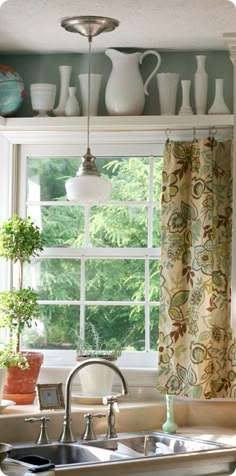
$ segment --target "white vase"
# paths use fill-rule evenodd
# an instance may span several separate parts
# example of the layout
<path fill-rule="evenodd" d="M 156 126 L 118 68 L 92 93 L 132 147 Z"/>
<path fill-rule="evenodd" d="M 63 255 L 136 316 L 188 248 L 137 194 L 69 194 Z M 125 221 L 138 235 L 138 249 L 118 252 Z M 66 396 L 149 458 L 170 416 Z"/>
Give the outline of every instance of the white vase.
<path fill-rule="evenodd" d="M 208 75 L 205 69 L 205 65 L 206 57 L 205 55 L 198 55 L 196 56 L 197 64 L 197 68 L 196 72 L 194 76 L 194 92 L 195 102 L 196 114 L 199 115 L 204 115 L 206 112 L 207 99 L 208 87 Z"/>
<path fill-rule="evenodd" d="M 175 73 L 158 73 L 156 77 L 157 77 L 157 81 L 159 94 L 160 112 L 161 115 L 175 115 L 176 111 L 176 105 L 177 93 L 179 81 L 179 74 Z"/>
<path fill-rule="evenodd" d="M 72 69 L 72 66 L 66 65 L 60 65 L 59 67 L 60 81 L 60 90 L 59 101 L 58 105 L 53 111 L 56 116 L 64 116 L 65 114 L 65 107 L 68 97 L 69 91 L 68 93 L 68 88 L 69 88 Z"/>
<path fill-rule="evenodd" d="M 69 94 L 65 107 L 65 116 L 79 116 L 80 111 L 79 106 L 79 104 L 76 97 L 76 87 L 69 87 L 68 90 Z"/>
<path fill-rule="evenodd" d="M 190 105 L 190 94 L 191 80 L 181 80 L 182 94 L 182 103 L 181 107 L 179 111 L 179 115 L 183 114 L 186 115 L 192 115 L 193 113 L 192 109 Z"/>
<path fill-rule="evenodd" d="M 95 117 L 98 113 L 99 95 L 101 84 L 102 76 L 98 74 L 91 74 L 90 77 L 90 115 Z M 88 114 L 88 74 L 81 74 L 79 75 L 78 75 L 80 87 L 81 94 L 82 108 L 83 116 L 87 116 Z"/>
<path fill-rule="evenodd" d="M 215 97 L 212 105 L 208 112 L 208 114 L 228 114 L 231 112 L 225 103 L 223 89 L 224 81 L 225 80 L 217 78 L 219 79 L 215 79 Z"/>

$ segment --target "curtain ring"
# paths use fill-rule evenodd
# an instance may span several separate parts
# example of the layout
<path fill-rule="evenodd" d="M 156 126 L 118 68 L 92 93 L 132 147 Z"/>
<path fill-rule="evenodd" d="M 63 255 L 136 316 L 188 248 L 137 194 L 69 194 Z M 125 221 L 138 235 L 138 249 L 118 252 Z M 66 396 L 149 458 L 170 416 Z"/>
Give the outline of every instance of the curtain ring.
<path fill-rule="evenodd" d="M 169 128 L 165 131 L 166 139 L 167 137 L 166 142 L 169 143 L 170 141 L 171 130 Z"/>
<path fill-rule="evenodd" d="M 215 126 L 214 125 L 211 129 L 212 138 L 214 138 L 217 133 L 217 130 Z"/>
<path fill-rule="evenodd" d="M 217 130 L 215 126 L 213 126 L 209 128 L 209 135 L 208 139 L 210 143 L 210 146 L 213 150 L 213 148 L 216 144 L 217 142 L 215 138 L 216 133 L 217 135 Z"/>

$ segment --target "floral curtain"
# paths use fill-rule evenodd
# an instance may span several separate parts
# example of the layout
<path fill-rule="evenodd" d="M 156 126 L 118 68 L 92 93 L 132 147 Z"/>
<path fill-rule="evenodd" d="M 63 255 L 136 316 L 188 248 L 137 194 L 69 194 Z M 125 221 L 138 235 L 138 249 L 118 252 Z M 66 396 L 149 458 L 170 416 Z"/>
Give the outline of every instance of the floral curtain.
<path fill-rule="evenodd" d="M 236 344 L 233 340 L 230 325 L 230 274 L 231 252 L 232 210 L 232 183 L 231 170 L 232 160 L 232 141 L 218 142 L 214 139 L 207 138 L 190 142 L 177 142 L 167 141 L 164 154 L 162 201 L 161 283 L 160 314 L 158 352 L 159 358 L 157 388 L 162 393 L 201 399 L 208 399 L 218 397 L 236 397 Z"/>

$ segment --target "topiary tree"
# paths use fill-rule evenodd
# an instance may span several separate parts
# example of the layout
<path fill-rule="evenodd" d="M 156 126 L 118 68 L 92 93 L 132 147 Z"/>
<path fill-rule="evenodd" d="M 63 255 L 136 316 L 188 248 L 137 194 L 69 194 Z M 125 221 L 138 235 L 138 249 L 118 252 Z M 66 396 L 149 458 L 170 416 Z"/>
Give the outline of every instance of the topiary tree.
<path fill-rule="evenodd" d="M 8 328 L 14 337 L 13 342 L 15 342 L 15 353 L 20 352 L 20 336 L 26 326 L 31 327 L 32 321 L 39 314 L 39 310 L 37 302 L 37 295 L 31 287 L 23 288 L 23 266 L 25 262 L 30 262 L 31 258 L 38 256 L 43 249 L 44 242 L 39 228 L 35 225 L 30 217 L 25 219 L 21 218 L 15 213 L 12 218 L 5 222 L 0 229 L 0 257 L 10 260 L 18 266 L 18 287 L 9 291 L 4 291 L 0 293 L 0 326 Z"/>

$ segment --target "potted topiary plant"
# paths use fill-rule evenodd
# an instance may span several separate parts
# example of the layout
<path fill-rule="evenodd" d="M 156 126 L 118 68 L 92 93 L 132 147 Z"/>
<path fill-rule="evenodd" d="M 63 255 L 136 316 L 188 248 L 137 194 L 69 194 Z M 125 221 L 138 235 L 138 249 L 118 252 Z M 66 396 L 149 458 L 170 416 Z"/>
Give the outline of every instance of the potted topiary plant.
<path fill-rule="evenodd" d="M 89 322 L 86 326 L 86 339 L 77 338 L 77 354 L 76 359 L 80 362 L 92 358 L 100 358 L 111 361 L 116 364 L 116 362 L 122 351 L 121 346 L 117 344 L 116 339 L 111 339 L 108 341 L 104 341 L 101 339 L 97 330 L 93 323 Z M 80 370 L 80 380 L 82 395 L 97 397 L 109 395 L 111 394 L 112 387 L 114 379 L 114 372 L 110 368 L 103 365 L 92 365 Z"/>
<path fill-rule="evenodd" d="M 33 402 L 36 394 L 35 390 L 35 386 L 43 359 L 43 354 L 36 352 L 22 352 L 20 342 L 21 335 L 25 327 L 31 327 L 33 319 L 37 317 L 39 313 L 39 309 L 37 301 L 37 295 L 31 287 L 23 288 L 23 267 L 24 263 L 29 262 L 32 257 L 38 256 L 39 252 L 43 250 L 43 240 L 40 229 L 35 225 L 30 217 L 24 219 L 15 214 L 14 217 L 3 223 L 0 229 L 0 256 L 8 260 L 11 260 L 17 268 L 18 279 L 17 286 L 8 291 L 2 291 L 0 294 L 0 327 L 8 328 L 10 335 L 10 347 L 12 350 L 12 365 L 8 365 L 8 369 L 6 381 L 4 389 L 4 397 L 14 401 L 19 404 L 27 404 Z M 15 359 L 23 359 L 27 362 L 23 367 L 17 363 Z"/>

